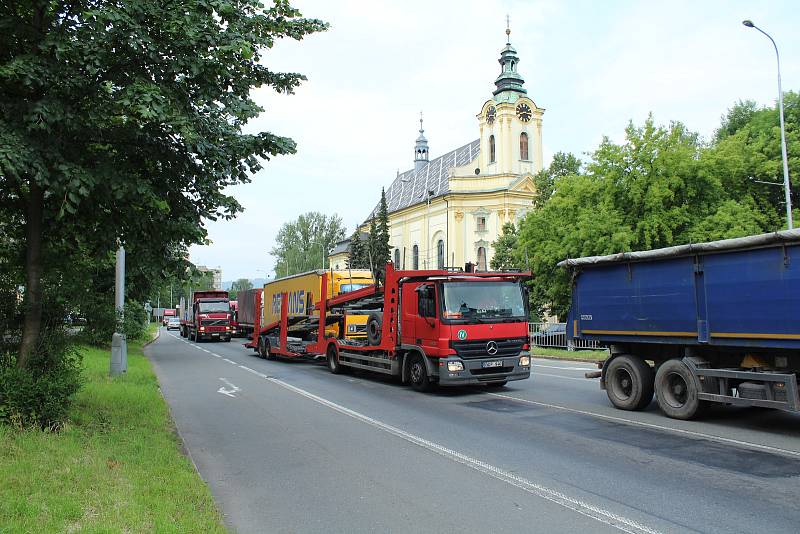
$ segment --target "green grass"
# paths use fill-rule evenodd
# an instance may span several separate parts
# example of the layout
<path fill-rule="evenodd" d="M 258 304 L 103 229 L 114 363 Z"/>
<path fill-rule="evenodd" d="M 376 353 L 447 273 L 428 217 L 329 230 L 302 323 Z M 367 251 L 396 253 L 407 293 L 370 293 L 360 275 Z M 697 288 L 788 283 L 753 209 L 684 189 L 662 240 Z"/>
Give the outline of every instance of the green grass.
<path fill-rule="evenodd" d="M 602 361 L 608 358 L 609 354 L 607 350 L 591 350 L 569 351 L 562 349 L 548 348 L 531 346 L 530 352 L 532 356 L 536 357 L 540 356 L 544 357 L 568 360 L 575 360 Z"/>
<path fill-rule="evenodd" d="M 85 384 L 76 397 L 69 422 L 62 432 L 18 431 L 0 425 L 0 533 L 45 532 L 226 532 L 209 490 L 182 452 L 166 404 L 160 394 L 157 381 L 150 364 L 142 354 L 142 343 L 130 343 L 129 348 L 128 371 L 126 376 L 113 379 L 108 378 L 109 350 L 83 347 Z M 152 325 L 149 332 L 154 333 L 158 325 Z"/>

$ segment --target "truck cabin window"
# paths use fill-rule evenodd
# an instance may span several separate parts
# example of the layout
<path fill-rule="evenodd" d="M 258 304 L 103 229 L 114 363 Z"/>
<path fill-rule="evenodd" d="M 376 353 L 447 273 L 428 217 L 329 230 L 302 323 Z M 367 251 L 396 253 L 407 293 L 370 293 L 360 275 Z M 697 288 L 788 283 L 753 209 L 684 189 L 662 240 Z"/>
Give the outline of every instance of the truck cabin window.
<path fill-rule="evenodd" d="M 347 293 L 373 285 L 370 283 L 355 283 L 349 284 L 342 284 L 340 287 L 340 293 Z"/>
<path fill-rule="evenodd" d="M 228 301 L 221 301 L 201 301 L 198 303 L 199 309 L 199 313 L 229 313 L 230 309 Z"/>
<path fill-rule="evenodd" d="M 517 320 L 526 317 L 525 302 L 520 284 L 513 282 L 494 282 L 483 281 L 479 282 L 444 282 L 442 294 L 443 319 L 461 322 L 502 322 L 508 320 Z"/>
<path fill-rule="evenodd" d="M 421 317 L 436 317 L 435 294 L 435 288 L 431 285 L 422 285 L 417 288 L 418 298 L 418 315 Z"/>

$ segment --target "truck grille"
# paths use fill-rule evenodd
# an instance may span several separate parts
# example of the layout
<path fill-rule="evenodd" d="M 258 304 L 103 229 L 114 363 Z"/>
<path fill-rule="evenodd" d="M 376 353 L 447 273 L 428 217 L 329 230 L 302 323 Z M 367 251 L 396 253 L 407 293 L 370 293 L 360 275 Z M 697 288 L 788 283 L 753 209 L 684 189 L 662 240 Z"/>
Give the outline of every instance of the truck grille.
<path fill-rule="evenodd" d="M 485 340 L 461 341 L 451 341 L 451 347 L 457 352 L 458 356 L 465 359 L 518 356 L 527 338 L 511 338 L 509 339 Z M 498 351 L 494 354 L 489 354 L 487 344 L 491 341 L 495 341 Z"/>
<path fill-rule="evenodd" d="M 228 326 L 228 320 L 226 319 L 214 319 L 210 320 L 205 320 L 201 321 L 201 325 L 204 326 Z"/>

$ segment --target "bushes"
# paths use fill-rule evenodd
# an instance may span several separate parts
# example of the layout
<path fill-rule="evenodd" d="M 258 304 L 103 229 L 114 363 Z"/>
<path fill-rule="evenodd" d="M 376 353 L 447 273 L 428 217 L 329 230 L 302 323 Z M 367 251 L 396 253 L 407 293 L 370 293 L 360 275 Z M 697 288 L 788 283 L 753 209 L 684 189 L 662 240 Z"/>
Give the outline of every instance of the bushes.
<path fill-rule="evenodd" d="M 81 340 L 94 346 L 108 346 L 116 329 L 117 321 L 120 319 L 115 311 L 113 304 L 106 302 L 100 302 L 94 305 L 84 307 L 84 312 L 87 322 L 80 335 Z M 147 313 L 140 302 L 128 301 L 125 305 L 124 319 L 122 321 L 122 330 L 129 342 L 143 339 L 147 328 Z"/>
<path fill-rule="evenodd" d="M 29 369 L 19 369 L 16 364 L 16 352 L 6 352 L 0 355 L 0 423 L 7 423 L 21 429 L 33 427 L 57 429 L 66 421 L 73 396 L 81 386 L 81 356 L 73 347 L 67 347 L 54 352 L 46 350 L 31 359 Z"/>

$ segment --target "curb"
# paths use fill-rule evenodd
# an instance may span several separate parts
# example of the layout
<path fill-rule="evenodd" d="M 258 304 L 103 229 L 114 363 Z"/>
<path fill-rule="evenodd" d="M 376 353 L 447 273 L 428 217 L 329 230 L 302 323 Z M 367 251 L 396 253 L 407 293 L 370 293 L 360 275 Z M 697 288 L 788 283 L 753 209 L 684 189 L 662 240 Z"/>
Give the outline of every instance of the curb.
<path fill-rule="evenodd" d="M 143 345 L 142 344 L 142 349 L 143 349 L 159 339 L 160 336 L 161 328 L 159 327 L 156 332 L 156 336 Z"/>
<path fill-rule="evenodd" d="M 601 363 L 605 360 L 582 359 L 574 358 L 563 358 L 554 356 L 542 355 L 538 355 L 532 353 L 530 357 L 534 358 L 559 361 L 570 362 L 591 363 L 596 364 Z"/>

